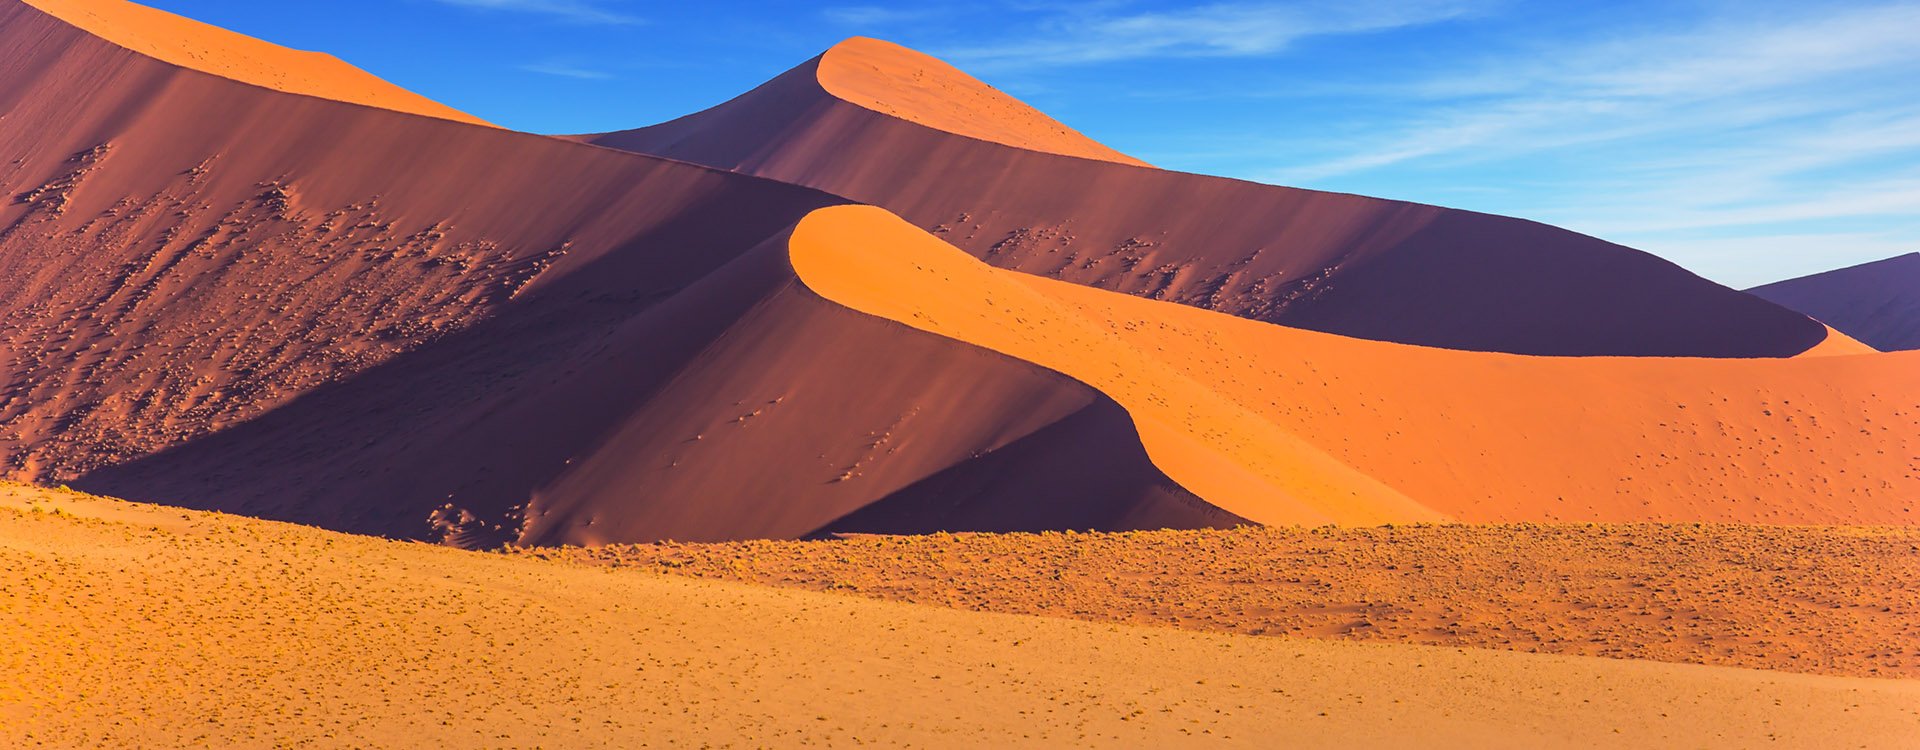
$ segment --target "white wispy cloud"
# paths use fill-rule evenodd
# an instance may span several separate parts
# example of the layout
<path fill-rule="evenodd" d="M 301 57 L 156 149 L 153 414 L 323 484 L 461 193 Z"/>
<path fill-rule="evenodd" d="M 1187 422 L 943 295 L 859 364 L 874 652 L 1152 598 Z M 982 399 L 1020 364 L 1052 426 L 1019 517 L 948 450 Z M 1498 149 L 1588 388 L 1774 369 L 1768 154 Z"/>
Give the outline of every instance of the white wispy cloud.
<path fill-rule="evenodd" d="M 584 67 L 564 61 L 552 60 L 521 65 L 520 69 L 524 71 L 554 76 L 586 80 L 606 80 L 614 78 L 612 74 L 600 70 Z"/>
<path fill-rule="evenodd" d="M 1884 96 L 1888 88 L 1874 84 L 1863 91 L 1821 87 L 1837 77 L 1920 69 L 1920 45 L 1912 44 L 1913 29 L 1920 28 L 1920 4 L 1828 10 L 1813 18 L 1788 16 L 1713 25 L 1709 28 L 1613 40 L 1545 55 L 1528 52 L 1497 59 L 1474 70 L 1454 71 L 1408 85 L 1398 92 L 1416 113 L 1391 131 L 1351 145 L 1354 154 L 1274 171 L 1270 176 L 1279 179 L 1312 180 L 1446 153 L 1489 159 L 1572 145 L 1689 132 L 1723 131 L 1861 110 L 1863 97 Z M 1867 143 L 1895 143 L 1884 128 L 1878 133 L 1833 132 L 1805 147 L 1851 154 Z"/>
<path fill-rule="evenodd" d="M 1256 56 L 1276 53 L 1306 37 L 1373 32 L 1438 22 L 1474 13 L 1482 4 L 1468 0 L 1350 0 L 1346 2 L 1260 3 L 1225 3 L 1170 10 L 1128 13 L 1106 4 L 1065 9 L 1045 16 L 1012 41 L 944 50 L 942 55 L 962 65 L 983 69 L 1079 64 L 1159 57 Z"/>
<path fill-rule="evenodd" d="M 473 9 L 496 11 L 509 11 L 539 14 L 574 22 L 627 25 L 640 23 L 642 19 L 637 16 L 607 8 L 587 0 L 436 0 L 443 4 Z"/>
<path fill-rule="evenodd" d="M 1465 198 L 1476 208 L 1528 216 L 1661 253 L 1713 278 L 1738 286 L 1823 268 L 1829 260 L 1862 261 L 1920 247 L 1920 103 L 1911 82 L 1920 79 L 1919 3 L 1809 6 L 1719 5 L 1723 13 L 1655 31 L 1615 29 L 1581 38 L 1525 42 L 1409 80 L 1359 84 L 1348 96 L 1393 105 L 1382 120 L 1347 122 L 1305 142 L 1270 143 L 1268 153 L 1313 156 L 1248 175 L 1264 181 L 1299 185 L 1426 184 L 1439 195 L 1469 196 L 1444 186 L 1449 180 L 1510 188 L 1495 195 Z"/>
<path fill-rule="evenodd" d="M 941 15 L 942 9 L 931 6 L 905 8 L 867 5 L 828 7 L 820 11 L 820 15 L 831 23 L 845 26 L 869 28 L 917 22 Z"/>

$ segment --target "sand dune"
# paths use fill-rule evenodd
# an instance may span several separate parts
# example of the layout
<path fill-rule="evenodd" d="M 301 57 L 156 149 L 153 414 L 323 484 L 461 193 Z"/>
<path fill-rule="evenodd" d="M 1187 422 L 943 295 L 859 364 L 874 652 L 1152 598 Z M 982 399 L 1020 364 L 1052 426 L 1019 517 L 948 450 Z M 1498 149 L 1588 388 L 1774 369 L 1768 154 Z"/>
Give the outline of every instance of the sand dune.
<path fill-rule="evenodd" d="M 1060 372 L 1096 388 L 1126 408 L 1150 457 L 1169 477 L 1213 505 L 1255 523 L 1375 523 L 1442 519 L 1441 515 L 1359 473 L 1112 334 L 1100 322 L 1076 316 L 1048 296 L 1026 288 L 1020 275 L 987 267 L 879 208 L 851 206 L 811 213 L 796 230 L 791 241 L 792 263 L 802 282 L 818 294 L 857 310 L 943 335 Z M 1156 311 L 1176 306 L 1147 302 Z"/>
<path fill-rule="evenodd" d="M 1769 360 L 1529 357 L 1386 344 L 1282 327 L 987 267 L 878 208 L 847 206 L 816 211 L 803 221 L 793 240 L 795 268 L 810 288 L 849 307 L 1035 363 L 1087 383 L 1127 407 L 1156 465 L 1199 497 L 1249 520 L 1265 523 L 1464 521 L 1684 521 L 1915 524 L 1914 497 L 1920 497 L 1920 355 L 1904 353 Z"/>
<path fill-rule="evenodd" d="M 1866 344 L 1883 351 L 1920 349 L 1920 252 L 1755 287 L 1749 293 L 1806 314 L 1853 336 Z"/>
<path fill-rule="evenodd" d="M 1052 121 L 934 60 L 892 45 L 855 38 L 718 107 L 650 128 L 585 137 L 595 143 L 766 176 L 885 207 L 995 266 L 1271 322 L 1371 339 L 1466 349 L 1554 355 L 1791 356 L 1819 344 L 1826 330 L 1803 316 L 1707 281 L 1663 260 L 1622 246 L 1532 222 L 1410 203 L 1263 185 L 1115 163 L 1078 139 L 1041 138 Z"/>
<path fill-rule="evenodd" d="M 0 744 L 8 747 L 227 747 L 785 745 L 996 746 L 1899 747 L 1920 736 L 1920 684 L 1859 675 L 1911 675 L 1911 528 L 1797 529 L 1779 524 L 1914 524 L 1920 479 L 1920 352 L 1880 353 L 1824 324 L 1626 248 L 1521 220 L 1160 171 L 1101 145 L 941 62 L 877 40 L 853 39 L 722 107 L 653 128 L 592 139 L 637 153 L 493 128 L 323 55 L 292 51 L 119 0 L 0 0 L 0 382 L 0 474 L 167 503 L 167 507 L 0 483 Z M 1011 536 L 555 551 L 547 545 L 817 537 L 946 530 L 1185 529 L 1119 536 Z M 1768 526 L 1235 529 L 1250 524 L 1359 526 L 1440 521 L 1725 521 Z M 714 577 L 967 603 L 973 612 L 622 570 L 633 563 Z M 338 531 L 481 548 L 520 545 L 518 556 L 473 553 Z M 1425 643 L 1355 643 L 1250 636 L 1258 631 Z M 1585 654 L 1700 662 L 1709 666 L 1586 658 Z"/>
<path fill-rule="evenodd" d="M 839 200 L 814 191 L 541 137 L 459 125 L 246 86 L 136 56 L 25 5 L 5 4 L 0 143 L 0 188 L 13 199 L 0 208 L 0 335 L 9 354 L 0 399 L 0 442 L 9 476 L 80 481 L 130 494 L 374 533 L 423 538 L 444 529 L 498 537 L 513 512 L 585 454 L 777 283 L 748 270 L 707 280 L 814 208 Z M 808 438 L 840 441 L 817 484 L 841 474 L 905 408 L 876 398 L 889 413 L 862 420 L 857 412 Z M 941 466 L 1029 429 L 992 410 L 979 418 L 984 436 L 955 428 L 934 461 Z M 1091 403 L 1090 395 L 1051 397 L 1050 380 L 999 385 L 1043 423 Z M 802 533 L 845 512 L 829 506 L 792 528 L 752 520 L 730 532 Z M 703 417 L 738 416 L 731 403 L 700 401 Z M 741 523 L 724 512 L 706 524 Z M 203 442 L 243 426 L 237 437 Z"/>
<path fill-rule="evenodd" d="M 1899 355 L 1756 361 L 1557 359 L 1439 351 L 1313 333 L 993 269 L 874 207 L 819 210 L 844 199 L 801 187 L 542 137 L 474 127 L 239 84 L 137 55 L 23 4 L 6 5 L 0 193 L 0 336 L 12 353 L 0 398 L 0 445 L 11 478 L 66 481 L 102 492 L 361 532 L 474 546 L 795 537 L 835 530 L 883 531 L 1198 528 L 1248 523 L 1371 523 L 1424 520 L 1709 520 L 1910 524 L 1915 382 Z M 1285 221 L 1362 221 L 1381 202 L 1286 193 L 1309 201 Z"/>
<path fill-rule="evenodd" d="M 786 230 L 809 210 L 841 199 L 802 188 L 552 139 L 448 123 L 248 86 L 137 55 L 23 4 L 4 5 L 0 189 L 15 198 L 0 209 L 0 334 L 10 352 L 0 397 L 0 444 L 8 477 L 74 482 L 131 496 L 377 534 L 487 546 L 511 539 L 547 543 L 803 535 L 884 497 L 943 497 L 964 488 L 1010 501 L 983 528 L 1184 527 L 1240 523 L 1166 479 L 1146 458 L 1120 409 L 1091 389 L 1041 369 L 854 313 L 798 288 L 787 260 Z"/>
<path fill-rule="evenodd" d="M 22 4 L 57 18 L 127 50 L 174 65 L 273 90 L 480 125 L 489 123 L 401 88 L 324 53 L 293 50 L 124 0 L 10 0 L 0 10 L 0 24 L 28 23 Z"/>
<path fill-rule="evenodd" d="M 0 493 L 0 636 L 10 647 L 0 651 L 0 742 L 17 747 L 140 746 L 633 746 L 640 743 L 742 745 L 819 743 L 936 746 L 1271 746 L 1277 736 L 1296 746 L 1590 747 L 1597 745 L 1721 747 L 1898 747 L 1920 732 L 1920 684 L 1448 648 L 1334 643 L 1198 633 L 955 611 L 486 555 L 326 533 L 311 529 L 15 487 Z"/>
<path fill-rule="evenodd" d="M 936 58 L 881 40 L 855 36 L 823 53 L 818 76 L 819 85 L 840 100 L 942 131 L 1029 150 L 1139 166 L 1149 165 L 1098 143 Z"/>

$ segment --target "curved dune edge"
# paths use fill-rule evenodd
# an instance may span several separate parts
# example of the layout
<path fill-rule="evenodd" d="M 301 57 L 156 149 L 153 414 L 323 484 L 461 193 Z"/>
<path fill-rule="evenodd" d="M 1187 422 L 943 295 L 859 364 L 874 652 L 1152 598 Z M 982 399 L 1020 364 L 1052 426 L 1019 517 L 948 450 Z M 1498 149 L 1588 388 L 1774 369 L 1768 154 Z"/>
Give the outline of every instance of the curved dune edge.
<path fill-rule="evenodd" d="M 1439 512 L 1465 522 L 1576 521 L 1915 525 L 1920 478 L 1910 467 L 1920 443 L 1920 352 L 1766 359 L 1627 357 L 1545 357 L 1462 351 L 1377 342 L 1279 326 L 1032 277 L 1018 278 L 1140 349 L 1151 351 L 1181 374 Z"/>
<path fill-rule="evenodd" d="M 1828 325 L 1824 325 L 1828 335 L 1822 341 L 1794 357 L 1822 357 L 1880 353 L 1880 351 Z"/>
<path fill-rule="evenodd" d="M 850 104 L 938 130 L 1022 149 L 1145 167 L 1150 165 L 1101 144 L 1008 95 L 935 58 L 892 43 L 865 37 L 852 37 L 832 47 L 820 57 L 815 73 L 819 86 L 835 97 Z"/>
<path fill-rule="evenodd" d="M 1906 462 L 1920 451 L 1920 352 L 1762 359 L 1622 357 L 1542 357 L 1450 350 L 1371 341 L 1284 327 L 992 268 L 875 207 L 841 206 L 809 213 L 792 235 L 791 259 L 802 284 L 853 309 L 1032 362 L 1086 383 L 1127 408 L 1151 459 L 1165 475 L 1208 502 L 1255 522 L 1371 524 L 1448 518 L 1465 522 L 1609 521 L 1913 525 L 1920 479 Z"/>
<path fill-rule="evenodd" d="M 291 49 L 125 0 L 0 0 L 22 3 L 120 47 L 161 62 L 268 89 L 490 127 L 490 123 L 404 89 L 330 55 Z"/>
<path fill-rule="evenodd" d="M 1110 397 L 1128 411 L 1150 460 L 1169 478 L 1207 502 L 1252 522 L 1268 524 L 1370 524 L 1447 520 L 1444 516 L 1356 471 L 1268 421 L 1259 418 L 1096 326 L 1079 314 L 1019 282 L 1017 274 L 995 270 L 880 208 L 865 206 L 837 206 L 813 211 L 797 225 L 789 242 L 791 262 L 802 283 L 825 298 L 855 310 L 1034 363 L 1080 381 Z"/>

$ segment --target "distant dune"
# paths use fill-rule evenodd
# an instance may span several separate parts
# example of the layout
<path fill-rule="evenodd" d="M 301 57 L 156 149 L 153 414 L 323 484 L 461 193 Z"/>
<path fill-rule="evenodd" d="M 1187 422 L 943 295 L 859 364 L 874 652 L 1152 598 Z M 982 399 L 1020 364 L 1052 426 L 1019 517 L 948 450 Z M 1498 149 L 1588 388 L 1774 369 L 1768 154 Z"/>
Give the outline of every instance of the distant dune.
<path fill-rule="evenodd" d="M 1920 350 L 1920 252 L 1754 287 L 1749 293 L 1803 313 L 1834 327 L 1881 351 Z"/>
<path fill-rule="evenodd" d="M 941 131 L 1024 149 L 1139 166 L 1151 166 L 1096 142 L 1007 95 L 938 60 L 881 40 L 858 37 L 849 39 L 824 53 L 818 68 L 818 85 L 840 100 Z"/>
<path fill-rule="evenodd" d="M 996 266 L 1286 325 L 1384 341 L 1529 354 L 1785 357 L 1816 346 L 1826 331 L 1802 316 L 1709 282 L 1652 255 L 1534 222 L 1402 202 L 1265 185 L 1140 167 L 934 59 L 891 44 L 855 38 L 718 107 L 657 126 L 584 138 L 601 145 L 661 155 L 779 179 L 881 206 Z"/>
<path fill-rule="evenodd" d="M 58 18 L 112 44 L 167 63 L 274 90 L 481 125 L 486 122 L 399 87 L 326 54 L 289 49 L 124 0 L 8 0 L 0 15 L 9 24 L 35 23 L 18 5 L 23 4 Z"/>
<path fill-rule="evenodd" d="M 10 747 L 371 747 L 758 745 L 1270 747 L 1277 736 L 1299 747 L 1897 746 L 1920 732 L 1920 683 L 1406 645 L 1350 644 L 1203 633 L 957 611 L 456 551 L 34 489 L 0 488 L 0 683 L 0 743 Z"/>

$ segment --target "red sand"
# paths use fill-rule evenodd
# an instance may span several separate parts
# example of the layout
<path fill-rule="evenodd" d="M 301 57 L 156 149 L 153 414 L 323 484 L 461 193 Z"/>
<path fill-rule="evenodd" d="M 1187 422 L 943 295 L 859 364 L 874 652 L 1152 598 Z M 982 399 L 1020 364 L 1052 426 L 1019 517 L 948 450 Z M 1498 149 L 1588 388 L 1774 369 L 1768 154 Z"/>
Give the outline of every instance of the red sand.
<path fill-rule="evenodd" d="M 1798 314 L 1715 284 L 1649 254 L 1534 222 L 1396 201 L 1270 186 L 1076 157 L 1087 146 L 1079 141 L 1007 145 L 978 139 L 989 115 L 999 129 L 1025 131 L 1029 122 L 1050 120 L 993 92 L 993 109 L 961 122 L 933 92 L 978 91 L 979 83 L 911 51 L 856 38 L 723 105 L 651 128 L 586 137 L 594 143 L 766 176 L 881 206 L 996 266 L 1257 319 L 1357 337 L 1454 348 L 1554 355 L 1792 356 L 1822 342 L 1826 329 Z M 849 104 L 845 79 L 883 80 Z"/>
<path fill-rule="evenodd" d="M 1749 293 L 1806 314 L 1850 334 L 1866 344 L 1883 351 L 1920 349 L 1920 253 L 1910 253 L 1892 258 L 1755 287 Z"/>

